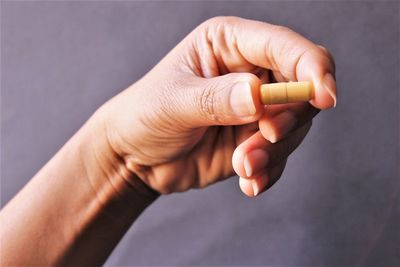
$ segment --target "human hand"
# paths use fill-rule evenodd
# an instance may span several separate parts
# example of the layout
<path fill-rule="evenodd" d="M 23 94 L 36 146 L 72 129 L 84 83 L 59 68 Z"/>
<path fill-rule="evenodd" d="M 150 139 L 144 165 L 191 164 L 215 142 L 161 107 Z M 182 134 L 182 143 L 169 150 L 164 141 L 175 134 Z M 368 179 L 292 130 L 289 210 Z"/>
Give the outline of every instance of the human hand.
<path fill-rule="evenodd" d="M 102 106 L 95 116 L 104 123 L 108 143 L 113 155 L 119 156 L 126 168 L 153 189 L 163 194 L 188 190 L 192 188 L 201 188 L 231 176 L 236 172 L 240 177 L 240 189 L 249 196 L 256 196 L 273 184 L 282 174 L 287 158 L 301 142 L 310 128 L 312 119 L 320 110 L 334 106 L 336 102 L 335 66 L 332 58 L 326 50 L 287 28 L 234 17 L 217 17 L 204 22 L 191 33 L 180 43 L 158 64 L 140 80 Z M 264 106 L 259 101 L 259 88 L 262 82 L 309 80 L 315 84 L 315 98 L 309 103 L 299 103 Z"/>

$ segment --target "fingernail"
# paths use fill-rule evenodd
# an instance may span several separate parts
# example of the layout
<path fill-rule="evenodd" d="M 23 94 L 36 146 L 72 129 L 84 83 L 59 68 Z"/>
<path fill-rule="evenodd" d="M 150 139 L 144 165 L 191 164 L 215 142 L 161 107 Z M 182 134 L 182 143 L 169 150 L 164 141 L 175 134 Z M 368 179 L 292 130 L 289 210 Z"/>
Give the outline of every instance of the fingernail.
<path fill-rule="evenodd" d="M 230 103 L 232 110 L 236 116 L 241 116 L 241 117 L 254 115 L 256 113 L 256 109 L 253 98 L 252 94 L 251 85 L 247 82 L 239 82 L 234 84 L 231 90 L 230 97 Z"/>
<path fill-rule="evenodd" d="M 323 86 L 327 91 L 332 98 L 334 103 L 334 105 L 332 106 L 336 107 L 337 100 L 336 91 L 336 83 L 331 73 L 326 73 L 323 78 L 322 83 Z"/>
<path fill-rule="evenodd" d="M 244 167 L 247 177 L 250 177 L 267 166 L 268 162 L 268 155 L 266 151 L 260 149 L 256 149 L 254 150 L 249 152 L 245 155 L 244 160 Z"/>
<path fill-rule="evenodd" d="M 274 128 L 274 131 L 271 131 L 270 137 L 268 138 L 271 143 L 275 143 L 280 140 L 284 138 L 288 133 L 292 131 L 297 124 L 297 119 L 293 112 L 289 111 L 285 111 L 277 115 L 272 119 L 271 123 L 271 127 Z"/>
<path fill-rule="evenodd" d="M 257 196 L 259 194 L 260 190 L 258 185 L 256 181 L 257 180 L 251 180 L 253 191 L 253 196 Z"/>
<path fill-rule="evenodd" d="M 251 181 L 251 185 L 253 190 L 253 195 L 254 197 L 258 195 L 262 192 L 263 192 L 266 187 L 267 187 L 269 182 L 269 178 L 268 174 L 265 174 L 259 177 L 260 178 L 249 180 Z"/>

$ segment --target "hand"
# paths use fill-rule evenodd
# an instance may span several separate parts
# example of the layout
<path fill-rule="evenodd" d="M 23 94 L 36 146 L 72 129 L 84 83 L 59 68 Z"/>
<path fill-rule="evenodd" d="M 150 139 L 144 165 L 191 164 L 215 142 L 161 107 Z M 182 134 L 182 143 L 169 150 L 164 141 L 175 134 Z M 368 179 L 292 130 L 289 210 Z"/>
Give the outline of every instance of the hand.
<path fill-rule="evenodd" d="M 288 156 L 301 142 L 310 128 L 312 119 L 320 110 L 334 106 L 336 102 L 336 87 L 334 77 L 335 66 L 332 58 L 325 48 L 318 46 L 287 28 L 234 17 L 217 17 L 204 22 L 171 51 L 165 58 L 140 80 L 105 104 L 96 114 L 104 124 L 108 143 L 112 149 L 112 153 L 121 158 L 127 169 L 153 189 L 163 194 L 203 187 L 229 177 L 236 172 L 240 177 L 240 187 L 245 194 L 254 196 L 267 189 L 281 176 Z M 316 90 L 315 99 L 308 103 L 301 103 L 266 106 L 261 105 L 258 92 L 261 82 L 308 80 L 313 81 Z"/>

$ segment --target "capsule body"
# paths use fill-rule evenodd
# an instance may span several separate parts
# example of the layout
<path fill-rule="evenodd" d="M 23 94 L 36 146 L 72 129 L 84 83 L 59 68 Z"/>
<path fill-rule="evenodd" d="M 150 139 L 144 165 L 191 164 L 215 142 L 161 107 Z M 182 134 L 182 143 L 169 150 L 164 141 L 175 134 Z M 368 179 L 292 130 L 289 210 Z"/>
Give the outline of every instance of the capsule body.
<path fill-rule="evenodd" d="M 308 81 L 302 81 L 300 82 L 292 82 L 284 83 L 286 82 L 279 83 L 263 84 L 260 89 L 261 101 L 264 105 L 277 104 L 300 102 L 308 101 L 312 99 L 314 95 L 314 90 L 312 82 Z"/>

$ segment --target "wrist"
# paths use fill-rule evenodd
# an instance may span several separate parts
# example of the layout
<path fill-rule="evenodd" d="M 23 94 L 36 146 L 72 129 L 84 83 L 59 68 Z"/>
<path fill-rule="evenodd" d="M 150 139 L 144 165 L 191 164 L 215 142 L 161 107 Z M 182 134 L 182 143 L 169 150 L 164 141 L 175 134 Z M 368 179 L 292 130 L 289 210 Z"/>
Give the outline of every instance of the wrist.
<path fill-rule="evenodd" d="M 123 162 L 108 146 L 101 126 L 101 122 L 95 114 L 60 150 L 1 211 L 1 241 L 7 240 L 7 246 L 3 247 L 5 258 L 1 261 L 10 265 L 24 265 L 28 264 L 43 265 L 60 265 L 83 266 L 102 265 L 109 254 L 142 211 L 155 200 L 158 194 L 151 194 L 132 173 L 128 171 Z M 16 252 L 25 251 L 21 255 Z"/>
<path fill-rule="evenodd" d="M 81 161 L 87 177 L 101 205 L 106 206 L 108 202 L 112 201 L 117 203 L 121 203 L 121 206 L 127 207 L 131 206 L 138 207 L 142 206 L 143 209 L 153 202 L 159 195 L 158 193 L 149 187 L 133 172 L 128 169 L 124 159 L 120 154 L 116 152 L 110 143 L 108 137 L 106 125 L 106 116 L 103 116 L 103 112 L 96 112 L 81 129 L 81 134 L 80 149 Z"/>

